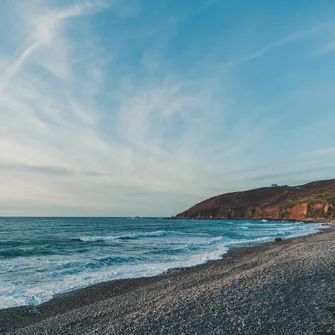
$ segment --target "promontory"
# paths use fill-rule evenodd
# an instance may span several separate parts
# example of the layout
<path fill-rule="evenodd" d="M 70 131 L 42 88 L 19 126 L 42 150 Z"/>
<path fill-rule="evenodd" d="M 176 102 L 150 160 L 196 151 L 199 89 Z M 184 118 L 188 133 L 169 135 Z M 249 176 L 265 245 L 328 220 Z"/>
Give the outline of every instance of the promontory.
<path fill-rule="evenodd" d="M 213 197 L 199 203 L 185 211 L 175 216 L 175 218 L 214 219 L 246 219 L 291 220 L 316 221 L 335 220 L 335 179 L 327 180 L 317 181 L 297 186 L 280 186 L 275 184 L 267 187 L 238 192 L 228 193 Z"/>

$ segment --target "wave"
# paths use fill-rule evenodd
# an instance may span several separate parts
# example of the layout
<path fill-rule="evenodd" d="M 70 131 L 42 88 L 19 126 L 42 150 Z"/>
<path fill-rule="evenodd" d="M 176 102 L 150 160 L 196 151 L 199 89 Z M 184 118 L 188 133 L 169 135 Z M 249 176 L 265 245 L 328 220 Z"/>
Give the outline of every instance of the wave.
<path fill-rule="evenodd" d="M 75 240 L 79 240 L 83 242 L 105 242 L 123 240 L 130 240 L 142 238 L 159 237 L 161 237 L 171 235 L 175 235 L 186 236 L 190 235 L 195 236 L 208 236 L 208 234 L 201 233 L 195 234 L 183 232 L 171 231 L 165 231 L 161 230 L 159 231 L 145 232 L 139 233 L 135 233 L 123 235 L 115 236 L 85 236 L 73 239 Z"/>
<path fill-rule="evenodd" d="M 114 265 L 118 265 L 128 263 L 137 263 L 141 261 L 145 261 L 143 259 L 139 257 L 125 256 L 116 255 L 114 256 L 108 256 L 91 260 L 90 262 L 84 263 L 83 262 L 80 266 L 72 267 L 63 267 L 63 269 L 57 273 L 59 277 L 60 276 L 69 275 L 78 273 L 82 273 L 88 270 L 95 270 L 103 268 L 109 266 Z"/>
<path fill-rule="evenodd" d="M 200 243 L 194 243 L 186 244 L 184 248 L 185 249 L 192 250 L 192 251 L 200 249 L 206 249 L 206 248 L 214 246 L 214 245 L 222 243 L 224 241 L 224 237 L 222 236 L 218 236 L 216 237 L 210 239 L 210 240 Z"/>
<path fill-rule="evenodd" d="M 53 295 L 100 282 L 124 278 L 151 276 L 180 267 L 188 267 L 219 258 L 231 248 L 253 245 L 273 241 L 276 236 L 286 238 L 309 234 L 322 227 L 315 225 L 307 225 L 289 222 L 285 223 L 244 221 L 211 221 L 207 223 L 192 221 L 175 221 L 171 223 L 142 220 L 141 225 L 136 225 L 134 221 L 128 225 L 121 220 L 111 222 L 99 219 L 89 219 L 92 225 L 75 221 L 70 225 L 59 226 L 61 222 L 52 221 L 45 231 L 37 224 L 33 231 L 30 226 L 24 231 L 4 235 L 5 238 L 0 238 L 0 265 L 12 271 L 0 271 L 0 281 L 3 287 L 0 291 L 0 309 L 22 305 L 37 305 L 52 298 Z"/>
<path fill-rule="evenodd" d="M 226 241 L 225 246 L 229 247 L 229 246 L 241 244 L 243 245 L 246 244 L 257 244 L 261 242 L 265 242 L 273 240 L 272 239 L 272 237 L 268 236 L 263 236 L 265 237 L 260 237 L 252 239 L 241 239 L 235 240 L 233 239 Z"/>
<path fill-rule="evenodd" d="M 119 256 L 109 256 L 97 259 L 96 260 L 85 265 L 85 268 L 98 268 L 102 266 L 106 266 L 111 265 L 126 263 L 136 263 L 142 260 L 144 260 L 143 259 L 139 257 L 127 256 L 121 256 L 117 255 Z"/>
<path fill-rule="evenodd" d="M 166 231 L 154 231 L 154 232 L 134 233 L 125 235 L 115 236 L 88 236 L 80 237 L 79 240 L 85 242 L 104 242 L 120 240 L 136 239 L 146 237 L 160 237 L 166 235 L 170 233 Z"/>
<path fill-rule="evenodd" d="M 99 242 L 112 241 L 116 240 L 116 237 L 114 236 L 83 236 L 85 237 L 80 237 L 73 240 L 79 240 L 83 242 Z"/>
<path fill-rule="evenodd" d="M 224 243 L 221 243 L 225 240 L 222 236 L 218 236 L 210 239 L 206 241 L 198 243 L 187 243 L 183 246 L 177 248 L 169 249 L 163 249 L 165 248 L 153 250 L 144 253 L 144 255 L 166 255 L 171 256 L 169 255 L 188 254 L 193 253 L 199 250 L 204 250 L 207 252 L 213 248 L 211 252 L 215 252 L 216 245 L 220 245 L 220 251 L 222 247 L 224 251 L 225 248 Z"/>
<path fill-rule="evenodd" d="M 128 239 L 135 239 L 149 237 L 160 237 L 165 236 L 170 234 L 170 232 L 166 231 L 153 231 L 155 232 L 150 232 L 136 233 L 120 236 L 117 238 L 121 240 Z"/>
<path fill-rule="evenodd" d="M 0 249 L 0 257 L 9 258 L 20 257 L 39 256 L 43 256 L 54 255 L 59 254 L 59 252 L 51 250 L 46 250 L 45 248 L 41 248 L 35 247 L 37 248 L 14 248 Z"/>

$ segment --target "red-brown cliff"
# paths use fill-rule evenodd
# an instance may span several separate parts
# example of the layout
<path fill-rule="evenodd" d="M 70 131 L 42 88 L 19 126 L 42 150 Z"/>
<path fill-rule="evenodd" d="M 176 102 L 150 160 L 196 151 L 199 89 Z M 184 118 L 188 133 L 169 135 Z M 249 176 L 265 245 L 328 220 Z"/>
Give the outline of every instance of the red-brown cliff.
<path fill-rule="evenodd" d="M 279 186 L 265 187 L 246 191 L 223 194 L 206 200 L 177 215 L 176 218 L 228 219 L 259 219 L 282 220 L 335 220 L 335 179 L 312 182 L 304 185 L 289 187 L 291 186 Z"/>

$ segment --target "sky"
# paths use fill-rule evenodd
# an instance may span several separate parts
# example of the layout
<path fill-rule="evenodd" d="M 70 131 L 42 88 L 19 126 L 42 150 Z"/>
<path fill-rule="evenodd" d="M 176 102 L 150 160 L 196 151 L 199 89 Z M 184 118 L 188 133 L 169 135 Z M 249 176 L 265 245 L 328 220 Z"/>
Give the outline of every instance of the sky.
<path fill-rule="evenodd" d="M 0 5 L 0 216 L 168 216 L 173 215 L 208 197 L 228 192 L 278 184 L 293 185 L 321 179 L 335 178 L 335 4 L 333 0 L 287 0 L 279 1 L 255 0 L 1 0 Z"/>

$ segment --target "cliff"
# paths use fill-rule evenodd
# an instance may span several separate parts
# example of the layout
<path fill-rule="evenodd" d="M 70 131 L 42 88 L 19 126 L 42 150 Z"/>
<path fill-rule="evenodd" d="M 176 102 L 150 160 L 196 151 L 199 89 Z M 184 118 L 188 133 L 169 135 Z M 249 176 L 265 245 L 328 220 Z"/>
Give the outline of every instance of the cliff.
<path fill-rule="evenodd" d="M 223 194 L 206 200 L 175 216 L 175 218 L 191 218 L 214 219 L 258 219 L 281 220 L 335 220 L 335 179 L 312 182 L 304 185 L 289 187 L 291 186 L 279 186 L 265 187 L 246 191 Z"/>

